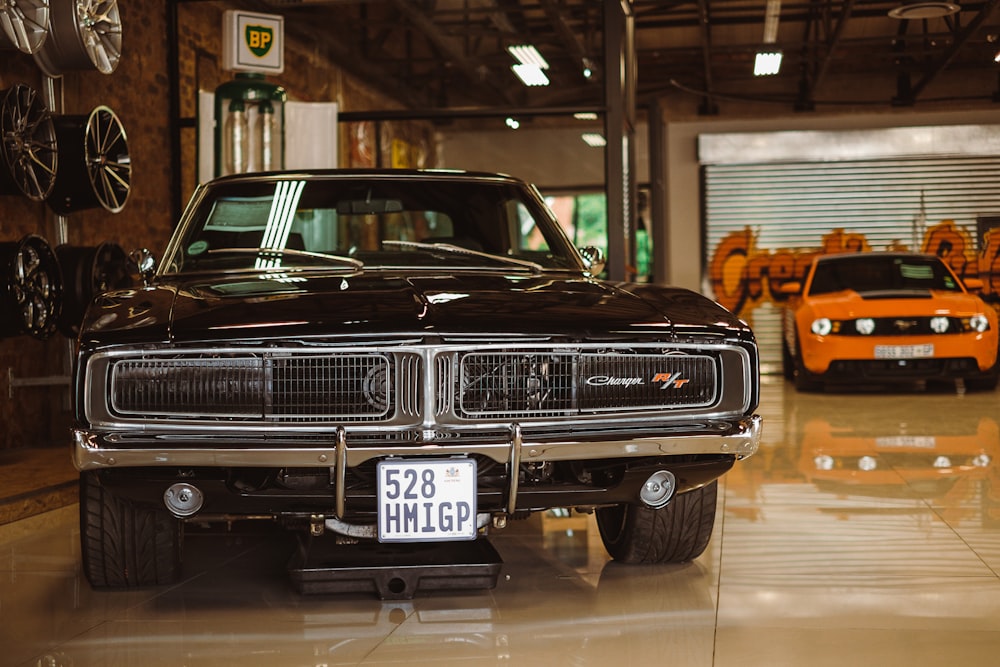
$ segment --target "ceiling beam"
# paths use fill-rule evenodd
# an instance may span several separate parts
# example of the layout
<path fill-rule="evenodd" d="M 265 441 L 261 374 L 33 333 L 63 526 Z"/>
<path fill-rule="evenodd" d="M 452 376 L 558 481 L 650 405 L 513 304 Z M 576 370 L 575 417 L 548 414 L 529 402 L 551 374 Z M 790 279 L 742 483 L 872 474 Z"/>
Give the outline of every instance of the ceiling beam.
<path fill-rule="evenodd" d="M 945 54 L 931 67 L 925 71 L 923 77 L 912 88 L 910 92 L 910 103 L 914 102 L 924 90 L 941 72 L 945 70 L 965 44 L 988 18 L 997 6 L 1000 0 L 988 0 L 983 5 L 978 14 L 961 30 L 957 33 L 951 46 Z"/>
<path fill-rule="evenodd" d="M 418 9 L 411 0 L 392 0 L 393 6 L 403 15 L 448 59 L 451 64 L 461 71 L 470 84 L 478 88 L 487 90 L 509 105 L 514 103 L 507 89 L 489 83 L 483 75 L 489 76 L 489 71 L 480 60 L 454 45 L 453 40 L 438 29 L 431 18 Z"/>

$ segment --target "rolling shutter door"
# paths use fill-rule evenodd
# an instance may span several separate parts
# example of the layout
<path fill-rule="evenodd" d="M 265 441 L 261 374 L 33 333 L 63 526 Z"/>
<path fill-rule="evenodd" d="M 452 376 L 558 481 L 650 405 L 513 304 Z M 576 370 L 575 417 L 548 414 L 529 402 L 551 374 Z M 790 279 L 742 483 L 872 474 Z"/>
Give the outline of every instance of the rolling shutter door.
<path fill-rule="evenodd" d="M 974 241 L 977 237 L 977 218 L 1000 215 L 1000 156 L 948 157 L 822 162 L 797 162 L 757 164 L 712 164 L 704 167 L 704 192 L 706 267 L 711 265 L 713 255 L 722 240 L 749 227 L 754 232 L 754 252 L 773 254 L 778 251 L 814 251 L 821 247 L 823 237 L 840 228 L 846 234 L 863 235 L 872 249 L 880 250 L 897 243 L 919 251 L 927 228 L 950 219 Z M 748 301 L 739 314 L 752 323 L 760 342 L 764 371 L 781 371 L 780 312 L 767 298 L 766 292 L 762 298 Z"/>

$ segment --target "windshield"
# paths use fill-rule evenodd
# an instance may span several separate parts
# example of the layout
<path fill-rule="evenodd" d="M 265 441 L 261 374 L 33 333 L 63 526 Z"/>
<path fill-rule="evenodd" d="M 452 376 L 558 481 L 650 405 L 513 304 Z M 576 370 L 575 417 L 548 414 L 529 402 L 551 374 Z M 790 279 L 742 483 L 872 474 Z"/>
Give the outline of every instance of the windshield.
<path fill-rule="evenodd" d="M 962 292 L 962 287 L 943 263 L 935 257 L 902 257 L 895 255 L 881 256 L 873 253 L 864 255 L 825 259 L 817 263 L 809 289 L 810 296 L 848 290 L 863 292 L 894 290 L 936 290 Z"/>
<path fill-rule="evenodd" d="M 251 179 L 210 184 L 170 243 L 163 264 L 163 273 L 308 269 L 355 271 L 362 269 L 496 269 L 531 272 L 546 269 L 583 269 L 581 260 L 542 201 L 526 186 L 505 180 L 425 178 L 411 176 L 384 177 L 362 176 L 301 179 Z"/>

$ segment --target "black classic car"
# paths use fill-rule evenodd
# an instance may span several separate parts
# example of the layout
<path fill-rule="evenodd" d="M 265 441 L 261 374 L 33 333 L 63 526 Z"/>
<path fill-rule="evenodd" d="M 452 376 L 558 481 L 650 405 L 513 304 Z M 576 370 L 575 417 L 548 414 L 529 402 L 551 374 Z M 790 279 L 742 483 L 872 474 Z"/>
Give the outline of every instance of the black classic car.
<path fill-rule="evenodd" d="M 713 301 L 687 290 L 643 284 L 613 284 L 596 279 L 604 260 L 596 249 L 575 250 L 536 189 L 508 176 L 447 171 L 337 170 L 223 177 L 198 188 L 157 265 L 147 251 L 137 259 L 146 285 L 104 294 L 91 305 L 81 327 L 75 370 L 74 463 L 79 470 L 83 566 L 93 587 L 125 587 L 168 583 L 179 574 L 182 524 L 261 517 L 315 536 L 327 533 L 374 543 L 474 540 L 518 517 L 555 507 L 594 512 L 605 546 L 616 560 L 633 563 L 686 561 L 703 553 L 714 525 L 718 477 L 757 449 L 760 436 L 758 354 L 750 327 Z"/>

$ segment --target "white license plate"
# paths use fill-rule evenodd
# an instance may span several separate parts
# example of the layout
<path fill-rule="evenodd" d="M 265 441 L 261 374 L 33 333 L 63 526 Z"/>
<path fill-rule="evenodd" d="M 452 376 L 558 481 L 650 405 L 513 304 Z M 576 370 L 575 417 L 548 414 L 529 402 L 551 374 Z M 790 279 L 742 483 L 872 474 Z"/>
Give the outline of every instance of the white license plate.
<path fill-rule="evenodd" d="M 377 470 L 378 524 L 378 541 L 383 542 L 412 542 L 472 540 L 477 536 L 476 517 L 476 462 L 472 459 L 436 459 L 430 460 L 388 459 L 379 462 Z"/>
<path fill-rule="evenodd" d="M 876 359 L 906 359 L 929 358 L 934 356 L 934 344 L 922 344 L 920 345 L 876 345 L 874 351 Z"/>

